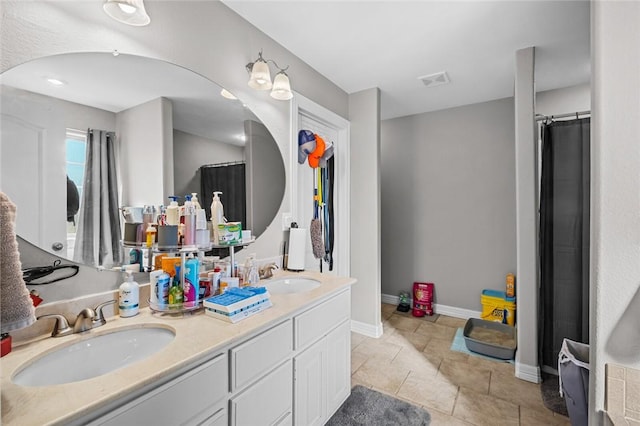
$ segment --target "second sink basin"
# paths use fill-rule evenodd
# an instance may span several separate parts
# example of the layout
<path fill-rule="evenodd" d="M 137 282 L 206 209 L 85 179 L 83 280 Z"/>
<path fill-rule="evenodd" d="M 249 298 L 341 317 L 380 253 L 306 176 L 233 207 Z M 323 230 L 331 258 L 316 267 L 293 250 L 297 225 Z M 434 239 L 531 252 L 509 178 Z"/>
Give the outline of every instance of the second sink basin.
<path fill-rule="evenodd" d="M 314 279 L 301 277 L 293 277 L 289 278 L 280 278 L 272 280 L 268 280 L 264 282 L 264 285 L 271 294 L 285 294 L 298 293 L 310 291 L 320 286 L 320 281 Z"/>
<path fill-rule="evenodd" d="M 168 345 L 175 337 L 175 333 L 169 329 L 157 327 L 146 327 L 117 330 L 110 333 L 84 339 L 73 344 L 56 348 L 41 357 L 34 360 L 16 373 L 12 380 L 16 384 L 26 386 L 45 386 L 75 382 L 92 378 L 111 372 L 146 358 L 158 352 Z"/>

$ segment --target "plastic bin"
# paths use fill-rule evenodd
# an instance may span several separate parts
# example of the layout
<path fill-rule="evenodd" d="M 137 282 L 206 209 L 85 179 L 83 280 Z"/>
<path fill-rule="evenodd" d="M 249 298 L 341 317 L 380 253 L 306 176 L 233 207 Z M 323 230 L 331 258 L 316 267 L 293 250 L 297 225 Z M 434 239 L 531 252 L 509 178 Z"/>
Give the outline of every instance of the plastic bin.
<path fill-rule="evenodd" d="M 517 345 L 516 328 L 501 323 L 474 318 L 470 318 L 466 323 L 463 331 L 463 335 L 467 348 L 471 351 L 495 358 L 506 360 L 513 359 Z M 482 332 L 478 334 L 473 332 L 478 330 Z M 484 334 L 484 338 L 478 337 Z M 494 339 L 499 335 L 500 339 Z"/>
<path fill-rule="evenodd" d="M 515 326 L 515 319 L 516 301 L 515 297 L 507 297 L 505 291 L 486 289 L 482 291 L 481 299 L 482 307 L 481 318 L 488 321 L 498 322 L 512 326 Z"/>
<path fill-rule="evenodd" d="M 573 341 L 565 338 L 558 356 L 559 388 L 560 395 L 564 397 L 572 426 L 582 426 L 588 424 L 589 374 L 589 345 Z"/>

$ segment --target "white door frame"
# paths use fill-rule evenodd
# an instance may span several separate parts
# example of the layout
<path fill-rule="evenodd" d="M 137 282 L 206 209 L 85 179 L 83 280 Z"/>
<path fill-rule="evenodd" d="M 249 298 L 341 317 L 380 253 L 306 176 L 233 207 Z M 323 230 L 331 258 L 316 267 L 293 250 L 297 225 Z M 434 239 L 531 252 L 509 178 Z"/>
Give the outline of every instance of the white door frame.
<path fill-rule="evenodd" d="M 291 196 L 291 211 L 294 218 L 298 218 L 298 175 L 299 165 L 297 161 L 298 145 L 298 132 L 300 128 L 299 116 L 302 115 L 323 125 L 335 129 L 338 133 L 338 140 L 334 143 L 335 177 L 337 184 L 334 190 L 334 196 L 339 207 L 335 212 L 336 228 L 341 231 L 335 234 L 334 255 L 334 268 L 339 276 L 350 276 L 350 171 L 349 167 L 350 161 L 350 125 L 349 121 L 296 92 L 291 102 L 291 118 L 290 161 L 289 168 L 291 172 L 291 178 L 289 182 L 289 189 Z"/>

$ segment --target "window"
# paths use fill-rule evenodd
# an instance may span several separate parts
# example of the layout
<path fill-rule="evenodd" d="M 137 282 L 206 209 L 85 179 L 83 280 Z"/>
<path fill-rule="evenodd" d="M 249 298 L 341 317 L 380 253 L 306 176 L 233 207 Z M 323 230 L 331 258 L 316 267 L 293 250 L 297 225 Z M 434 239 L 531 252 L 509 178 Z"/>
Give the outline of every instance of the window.
<path fill-rule="evenodd" d="M 74 182 L 77 188 L 80 201 L 82 198 L 86 157 L 86 133 L 81 131 L 71 129 L 67 129 L 65 142 L 66 150 L 66 173 L 69 179 Z M 74 251 L 77 221 L 78 216 L 77 213 L 72 221 L 67 221 L 67 258 L 73 259 L 73 251 Z"/>

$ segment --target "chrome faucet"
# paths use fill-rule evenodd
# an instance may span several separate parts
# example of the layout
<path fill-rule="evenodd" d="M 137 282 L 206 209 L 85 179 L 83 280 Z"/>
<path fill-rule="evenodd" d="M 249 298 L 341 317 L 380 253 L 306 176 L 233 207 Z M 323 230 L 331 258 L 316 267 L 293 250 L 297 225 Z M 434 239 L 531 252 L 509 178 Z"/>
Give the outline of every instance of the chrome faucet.
<path fill-rule="evenodd" d="M 63 315 L 57 314 L 48 314 L 37 317 L 38 320 L 44 318 L 55 318 L 56 320 L 51 336 L 54 337 L 59 337 L 66 336 L 71 334 L 84 332 L 94 328 L 96 328 L 106 324 L 106 320 L 103 313 L 103 308 L 108 305 L 116 302 L 116 300 L 110 300 L 96 306 L 94 309 L 86 308 L 80 311 L 72 327 L 69 325 L 68 321 Z"/>
<path fill-rule="evenodd" d="M 60 337 L 69 335 L 74 333 L 73 329 L 69 325 L 67 319 L 63 315 L 57 314 L 48 314 L 37 317 L 38 321 L 43 318 L 56 318 L 56 322 L 54 326 L 53 330 L 51 334 L 52 337 Z"/>
<path fill-rule="evenodd" d="M 109 301 L 102 303 L 98 305 L 94 308 L 95 316 L 95 317 L 92 322 L 92 328 L 100 327 L 101 326 L 106 324 L 106 319 L 104 318 L 103 309 L 107 305 L 116 303 L 116 300 L 109 300 Z"/>
<path fill-rule="evenodd" d="M 273 276 L 273 272 L 278 269 L 279 269 L 277 265 L 273 262 L 270 263 L 265 265 L 264 265 L 259 268 L 259 275 L 260 279 L 265 279 L 270 278 Z"/>
<path fill-rule="evenodd" d="M 94 310 L 90 308 L 86 308 L 82 310 L 77 316 L 73 326 L 73 333 L 80 333 L 89 330 L 93 328 L 93 322 L 96 318 L 96 314 Z"/>

